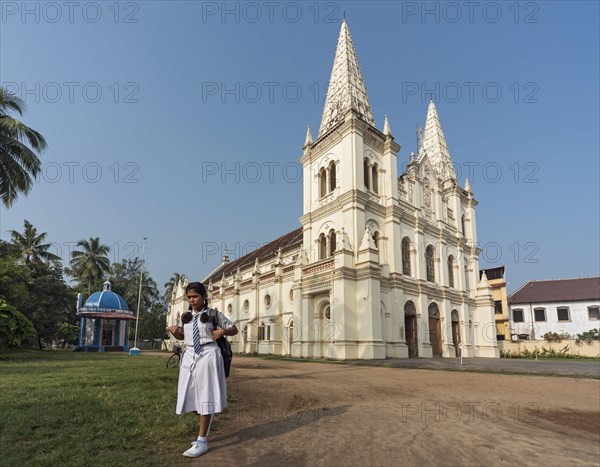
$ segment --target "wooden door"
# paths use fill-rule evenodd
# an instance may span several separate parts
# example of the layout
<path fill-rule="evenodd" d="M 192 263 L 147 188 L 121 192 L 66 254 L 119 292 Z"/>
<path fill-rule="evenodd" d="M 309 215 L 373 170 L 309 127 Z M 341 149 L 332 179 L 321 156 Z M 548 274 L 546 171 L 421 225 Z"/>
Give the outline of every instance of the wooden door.
<path fill-rule="evenodd" d="M 441 331 L 439 318 L 429 317 L 429 324 L 430 342 L 432 347 L 433 357 L 442 357 Z"/>
<path fill-rule="evenodd" d="M 455 349 L 455 355 L 456 357 L 460 357 L 460 350 L 459 345 L 461 341 L 460 335 L 460 331 L 459 322 L 453 320 L 452 325 L 452 336 Z"/>
<path fill-rule="evenodd" d="M 406 341 L 408 348 L 409 358 L 413 358 L 418 357 L 418 340 L 417 335 L 416 316 L 405 316 L 405 335 Z"/>

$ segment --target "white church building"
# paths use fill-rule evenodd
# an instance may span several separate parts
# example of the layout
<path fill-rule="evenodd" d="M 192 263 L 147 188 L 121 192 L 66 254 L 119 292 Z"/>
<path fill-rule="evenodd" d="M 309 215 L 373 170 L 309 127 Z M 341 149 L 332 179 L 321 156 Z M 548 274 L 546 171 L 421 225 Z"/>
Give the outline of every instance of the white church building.
<path fill-rule="evenodd" d="M 343 20 L 319 131 L 314 141 L 309 128 L 300 160 L 303 166 L 303 209 L 299 228 L 232 262 L 225 256 L 222 263 L 203 281 L 207 287 L 211 306 L 224 312 L 241 331 L 231 341 L 235 352 L 283 355 L 308 358 L 367 359 L 422 357 L 484 357 L 498 357 L 493 299 L 485 274 L 480 281 L 476 224 L 476 201 L 466 179 L 464 188 L 459 185 L 434 102 L 430 101 L 417 155 L 411 154 L 405 172 L 398 176 L 398 144 L 394 139 L 387 116 L 382 129 L 377 129 L 348 26 Z M 170 326 L 186 311 L 185 281 L 175 286 L 167 320 Z"/>

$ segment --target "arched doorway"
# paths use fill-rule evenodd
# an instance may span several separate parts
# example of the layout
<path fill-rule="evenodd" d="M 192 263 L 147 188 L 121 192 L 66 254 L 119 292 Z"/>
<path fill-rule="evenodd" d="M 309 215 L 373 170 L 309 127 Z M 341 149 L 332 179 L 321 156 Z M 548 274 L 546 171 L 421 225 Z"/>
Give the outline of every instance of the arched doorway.
<path fill-rule="evenodd" d="M 418 357 L 418 343 L 417 328 L 416 309 L 414 303 L 411 301 L 407 301 L 404 307 L 405 327 L 405 337 L 408 348 L 408 352 L 409 358 L 413 358 Z"/>
<path fill-rule="evenodd" d="M 454 345 L 455 351 L 455 356 L 458 357 L 460 356 L 460 350 L 459 345 L 461 342 L 460 328 L 459 321 L 459 314 L 456 309 L 451 311 L 452 331 L 452 337 Z"/>
<path fill-rule="evenodd" d="M 428 308 L 430 341 L 432 348 L 432 352 L 434 357 L 442 357 L 441 327 L 440 322 L 440 313 L 437 304 L 431 303 Z"/>

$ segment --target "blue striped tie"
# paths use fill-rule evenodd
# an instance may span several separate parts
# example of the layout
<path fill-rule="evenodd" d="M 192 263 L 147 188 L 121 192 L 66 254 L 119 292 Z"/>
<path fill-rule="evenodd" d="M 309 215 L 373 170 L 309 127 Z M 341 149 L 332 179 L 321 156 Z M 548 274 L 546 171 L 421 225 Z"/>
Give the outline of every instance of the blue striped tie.
<path fill-rule="evenodd" d="M 193 326 L 193 338 L 194 350 L 196 354 L 200 354 L 201 352 L 201 342 L 199 330 L 198 320 L 199 314 L 194 315 Z"/>

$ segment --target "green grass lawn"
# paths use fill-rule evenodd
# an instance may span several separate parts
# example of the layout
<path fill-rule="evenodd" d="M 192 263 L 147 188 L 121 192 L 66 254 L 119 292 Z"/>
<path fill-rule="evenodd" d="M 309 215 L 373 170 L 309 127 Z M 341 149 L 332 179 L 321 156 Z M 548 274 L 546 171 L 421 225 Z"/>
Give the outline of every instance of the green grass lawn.
<path fill-rule="evenodd" d="M 197 436 L 198 416 L 191 414 L 175 416 L 178 370 L 165 368 L 166 355 L 145 355 L 134 357 L 120 353 L 79 353 L 49 350 L 45 351 L 17 351 L 0 354 L 0 422 L 1 464 L 9 466 L 52 465 L 81 466 L 169 466 L 190 464 L 181 454 Z"/>

